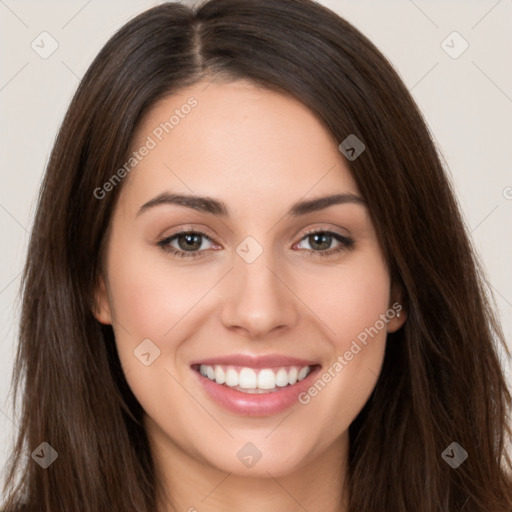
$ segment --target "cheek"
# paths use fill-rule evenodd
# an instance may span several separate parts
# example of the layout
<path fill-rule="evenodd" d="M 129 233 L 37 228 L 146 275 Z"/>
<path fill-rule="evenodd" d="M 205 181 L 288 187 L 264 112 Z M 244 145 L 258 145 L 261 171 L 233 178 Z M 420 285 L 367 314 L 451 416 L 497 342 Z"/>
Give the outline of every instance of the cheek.
<path fill-rule="evenodd" d="M 139 336 L 161 338 L 179 322 L 215 283 L 215 276 L 196 267 L 185 268 L 165 256 L 165 253 L 159 254 L 160 249 L 150 248 L 127 251 L 125 256 L 117 258 L 113 250 L 111 261 L 109 276 L 115 320 L 127 330 Z"/>
<path fill-rule="evenodd" d="M 390 281 L 386 265 L 378 252 L 368 252 L 367 257 L 358 259 L 357 263 L 329 274 L 329 288 L 325 287 L 322 294 L 318 289 L 311 297 L 310 305 L 329 328 L 331 347 L 328 359 L 324 361 L 320 373 L 312 385 L 299 401 L 310 412 L 311 416 L 326 424 L 332 425 L 332 435 L 348 426 L 365 404 L 376 384 L 384 356 L 387 336 L 386 311 L 391 319 L 389 308 Z"/>
<path fill-rule="evenodd" d="M 380 315 L 385 313 L 389 305 L 390 282 L 387 268 L 378 251 L 369 251 L 335 268 L 322 269 L 314 275 L 305 275 L 296 283 L 301 287 L 300 296 L 313 312 L 328 328 L 329 337 L 338 352 L 343 352 L 350 347 L 350 342 L 366 329 L 374 325 L 379 319 Z"/>
<path fill-rule="evenodd" d="M 214 276 L 210 276 L 207 283 L 203 278 L 194 277 L 193 270 L 186 271 L 157 253 L 155 248 L 142 248 L 123 251 L 119 245 L 112 250 L 109 265 L 109 280 L 116 346 L 120 361 L 128 384 L 143 407 L 150 416 L 158 418 L 161 424 L 173 424 L 174 410 L 189 410 L 195 407 L 193 400 L 185 393 L 174 377 L 180 380 L 182 376 L 177 369 L 176 360 L 179 344 L 195 331 L 187 322 L 194 317 L 194 307 L 214 283 Z M 162 411 L 162 404 L 174 404 L 168 411 Z M 144 361 L 145 353 L 149 353 L 148 360 Z"/>

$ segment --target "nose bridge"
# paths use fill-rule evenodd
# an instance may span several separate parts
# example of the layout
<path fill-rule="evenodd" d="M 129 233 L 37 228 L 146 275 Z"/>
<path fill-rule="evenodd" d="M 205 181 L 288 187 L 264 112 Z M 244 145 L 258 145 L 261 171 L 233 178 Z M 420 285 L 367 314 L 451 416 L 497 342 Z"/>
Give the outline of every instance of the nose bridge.
<path fill-rule="evenodd" d="M 233 262 L 233 270 L 230 274 L 228 288 L 224 297 L 222 320 L 226 327 L 235 327 L 242 328 L 249 332 L 252 337 L 261 337 L 277 327 L 289 327 L 295 323 L 298 317 L 294 296 L 285 284 L 284 276 L 280 276 L 272 248 L 265 248 L 252 237 L 247 237 L 237 247 Z"/>

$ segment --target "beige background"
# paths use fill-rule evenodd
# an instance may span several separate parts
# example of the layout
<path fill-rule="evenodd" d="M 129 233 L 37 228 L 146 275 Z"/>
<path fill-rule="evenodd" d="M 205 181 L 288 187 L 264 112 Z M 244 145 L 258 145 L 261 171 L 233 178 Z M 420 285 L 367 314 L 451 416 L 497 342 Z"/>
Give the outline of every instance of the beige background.
<path fill-rule="evenodd" d="M 325 0 L 320 2 L 334 9 L 370 38 L 395 66 L 423 112 L 452 176 L 466 221 L 490 278 L 508 342 L 512 345 L 512 67 L 512 0 L 482 0 L 438 1 L 416 0 Z M 17 292 L 39 185 L 58 128 L 72 95 L 89 64 L 110 36 L 131 17 L 160 2 L 137 0 L 42 1 L 0 0 L 0 109 L 2 120 L 0 127 L 1 160 L 0 175 L 0 468 L 4 467 L 8 445 L 12 441 L 18 420 L 12 413 L 9 389 L 18 325 Z M 455 30 L 469 43 L 468 49 L 454 60 L 440 45 Z M 44 30 L 58 43 L 57 51 L 43 60 L 30 46 Z M 462 48 L 463 41 L 451 35 L 447 42 L 452 53 Z"/>

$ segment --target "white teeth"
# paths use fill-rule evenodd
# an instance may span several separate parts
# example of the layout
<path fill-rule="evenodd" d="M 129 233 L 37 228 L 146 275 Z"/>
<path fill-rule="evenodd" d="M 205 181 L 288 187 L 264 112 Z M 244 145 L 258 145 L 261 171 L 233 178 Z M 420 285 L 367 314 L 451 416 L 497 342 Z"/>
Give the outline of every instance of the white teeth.
<path fill-rule="evenodd" d="M 302 380 L 308 375 L 309 371 L 309 367 L 302 367 L 298 373 L 298 375 L 297 380 L 300 381 Z"/>
<path fill-rule="evenodd" d="M 207 366 L 206 371 L 206 375 L 210 380 L 214 380 L 215 378 L 215 371 L 213 367 L 209 366 Z"/>
<path fill-rule="evenodd" d="M 282 368 L 277 371 L 275 382 L 278 387 L 283 387 L 288 385 L 288 375 L 287 371 L 283 368 Z"/>
<path fill-rule="evenodd" d="M 242 368 L 239 374 L 239 386 L 244 389 L 252 389 L 256 388 L 257 384 L 257 378 L 256 374 L 254 370 L 250 368 Z"/>
<path fill-rule="evenodd" d="M 226 380 L 225 372 L 221 366 L 216 366 L 215 369 L 215 378 L 214 380 L 219 384 L 224 384 Z"/>
<path fill-rule="evenodd" d="M 278 387 L 286 387 L 304 379 L 311 371 L 311 367 L 307 366 L 301 367 L 292 366 L 275 369 L 268 368 L 257 370 L 252 368 L 244 367 L 238 371 L 232 367 L 227 367 L 219 365 L 212 366 L 208 365 L 200 365 L 199 372 L 204 376 L 218 384 L 224 384 L 229 387 L 238 388 L 247 392 L 251 392 L 256 393 L 260 390 L 274 390 Z"/>
<path fill-rule="evenodd" d="M 259 372 L 258 376 L 257 387 L 260 389 L 275 389 L 275 376 L 274 372 L 270 369 L 264 369 Z"/>
<path fill-rule="evenodd" d="M 239 385 L 239 376 L 237 372 L 234 368 L 228 368 L 227 372 L 226 373 L 226 379 L 225 383 L 227 386 L 234 387 Z"/>

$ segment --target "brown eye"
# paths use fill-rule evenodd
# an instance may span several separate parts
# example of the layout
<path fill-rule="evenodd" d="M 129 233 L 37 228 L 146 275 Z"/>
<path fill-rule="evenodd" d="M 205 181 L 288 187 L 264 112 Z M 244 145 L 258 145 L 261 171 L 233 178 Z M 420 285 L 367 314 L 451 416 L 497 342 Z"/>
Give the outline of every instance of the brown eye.
<path fill-rule="evenodd" d="M 352 248 L 354 244 L 353 240 L 340 234 L 334 232 L 318 230 L 306 234 L 301 241 L 296 247 L 301 248 L 300 245 L 306 240 L 311 248 L 309 249 L 306 248 L 311 255 L 326 256 L 336 254 Z M 333 248 L 331 247 L 334 241 L 338 244 Z"/>
<path fill-rule="evenodd" d="M 167 252 L 180 257 L 195 257 L 202 256 L 208 247 L 204 247 L 203 241 L 207 240 L 211 242 L 211 239 L 204 233 L 193 231 L 181 231 L 183 232 L 176 233 L 158 242 L 157 245 Z M 172 244 L 176 242 L 177 246 Z"/>

